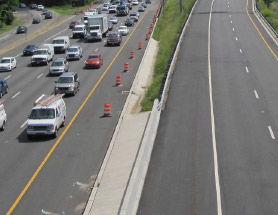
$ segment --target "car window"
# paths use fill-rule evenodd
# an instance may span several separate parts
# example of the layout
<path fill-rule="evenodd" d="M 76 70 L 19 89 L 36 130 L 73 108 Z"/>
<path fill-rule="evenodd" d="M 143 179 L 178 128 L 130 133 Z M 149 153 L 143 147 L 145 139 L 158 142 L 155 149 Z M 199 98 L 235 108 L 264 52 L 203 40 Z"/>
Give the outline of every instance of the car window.
<path fill-rule="evenodd" d="M 10 63 L 12 61 L 9 59 L 3 59 L 2 58 L 1 63 Z"/>
<path fill-rule="evenodd" d="M 32 119 L 54 119 L 55 117 L 55 110 L 53 109 L 45 109 L 41 108 L 43 109 L 34 109 L 32 110 L 29 118 Z"/>
<path fill-rule="evenodd" d="M 63 40 L 53 40 L 53 44 L 64 44 L 65 41 Z"/>
<path fill-rule="evenodd" d="M 56 61 L 52 62 L 51 66 L 63 66 L 63 62 L 61 61 L 54 62 Z"/>
<path fill-rule="evenodd" d="M 56 82 L 61 83 L 72 83 L 73 81 L 73 77 L 59 77 L 58 81 Z"/>
<path fill-rule="evenodd" d="M 70 48 L 69 47 L 68 52 L 78 52 L 78 48 Z"/>
<path fill-rule="evenodd" d="M 99 56 L 89 56 L 88 59 L 91 60 L 95 60 L 99 59 Z"/>

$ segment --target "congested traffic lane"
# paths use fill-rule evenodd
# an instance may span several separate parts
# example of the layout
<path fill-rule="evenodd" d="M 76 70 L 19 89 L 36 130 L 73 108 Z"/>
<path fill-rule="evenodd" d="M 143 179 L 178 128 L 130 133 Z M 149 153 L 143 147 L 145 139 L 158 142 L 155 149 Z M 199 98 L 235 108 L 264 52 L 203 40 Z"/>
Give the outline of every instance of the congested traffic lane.
<path fill-rule="evenodd" d="M 17 214 L 24 214 L 33 210 L 37 214 L 41 209 L 59 211 L 61 207 L 65 211 L 71 211 L 80 201 L 84 202 L 88 196 L 87 192 L 83 193 L 78 192 L 83 198 L 72 198 L 68 196 L 65 197 L 65 193 L 76 192 L 73 190 L 64 192 L 66 190 L 75 189 L 72 183 L 76 182 L 73 178 L 82 182 L 87 182 L 91 175 L 96 174 L 103 158 L 117 121 L 118 117 L 127 95 L 120 92 L 128 90 L 134 77 L 136 69 L 139 65 L 143 50 L 140 51 L 133 62 L 130 66 L 130 73 L 125 75 L 122 80 L 126 82 L 122 88 L 114 88 L 116 74 L 122 74 L 123 64 L 129 57 L 131 49 L 137 49 L 138 45 L 138 41 L 144 41 L 146 30 L 157 6 L 154 4 L 150 13 L 146 13 L 146 17 L 139 26 L 119 55 L 117 54 L 123 45 L 119 47 L 106 47 L 105 42 L 93 43 L 83 43 L 82 40 L 72 40 L 81 45 L 83 49 L 83 56 L 96 52 L 101 54 L 104 58 L 104 64 L 100 70 L 83 70 L 84 58 L 79 61 L 70 62 L 70 71 L 77 71 L 79 75 L 81 83 L 81 88 L 75 97 L 69 97 L 65 98 L 67 106 L 67 124 L 69 122 L 89 93 L 97 83 L 100 83 L 80 114 L 70 131 L 66 133 L 57 150 L 63 150 L 54 154 L 49 161 L 51 165 L 43 168 L 44 171 L 38 175 L 38 181 L 31 186 L 32 192 L 28 190 L 28 196 L 24 197 L 14 212 Z M 40 138 L 36 138 L 32 141 L 27 141 L 25 127 L 19 128 L 26 120 L 34 101 L 42 94 L 47 94 L 53 91 L 55 77 L 47 77 L 48 67 L 26 67 L 31 60 L 26 57 L 20 57 L 23 61 L 17 61 L 24 66 L 19 65 L 17 69 L 10 73 L 14 75 L 9 78 L 10 93 L 5 95 L 8 119 L 7 129 L 3 134 L 7 133 L 7 135 L 1 136 L 1 141 L 6 142 L 1 153 L 2 164 L 0 168 L 0 172 L 7 173 L 3 177 L 7 180 L 1 185 L 0 190 L 8 195 L 0 196 L 1 206 L 0 211 L 7 211 L 11 205 L 15 200 L 36 169 L 57 139 Z M 101 118 L 103 114 L 103 105 L 107 100 L 113 104 L 113 117 L 109 120 Z M 51 187 L 56 188 L 55 195 L 45 195 Z M 107 74 L 101 82 L 97 82 L 106 70 Z M 63 162 L 62 168 L 64 171 L 62 174 L 60 168 L 51 169 L 55 166 L 58 167 Z M 11 98 L 17 91 L 22 91 L 19 95 L 13 99 Z M 78 145 L 74 138 L 81 137 L 82 139 L 77 141 L 83 145 Z M 122 23 L 125 17 L 121 17 L 118 26 Z M 44 173 L 51 178 L 40 177 Z M 75 201 L 69 205 L 66 199 Z M 34 196 L 41 196 L 42 191 L 44 194 L 43 199 Z M 108 71 L 107 69 L 112 61 L 114 62 Z M 82 131 L 82 134 L 76 133 L 76 129 Z M 59 135 L 66 129 L 59 130 Z M 92 143 L 88 140 L 93 140 L 98 141 Z M 18 68 L 23 68 L 19 73 Z M 38 201 L 35 206 L 33 201 Z M 123 37 L 123 43 L 127 37 Z M 51 172 L 47 171 L 49 166 Z M 48 182 L 52 184 L 49 188 Z M 59 155 L 66 154 L 66 157 Z M 60 178 L 54 178 L 60 175 Z M 40 76 L 43 72 L 44 76 Z M 59 188 L 57 192 L 57 184 Z"/>

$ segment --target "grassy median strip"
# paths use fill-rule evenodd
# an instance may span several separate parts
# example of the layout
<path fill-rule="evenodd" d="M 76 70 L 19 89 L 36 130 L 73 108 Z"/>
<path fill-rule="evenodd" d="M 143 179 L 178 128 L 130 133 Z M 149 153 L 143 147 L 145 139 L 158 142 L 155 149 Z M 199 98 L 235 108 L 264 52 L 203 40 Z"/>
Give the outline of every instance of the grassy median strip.
<path fill-rule="evenodd" d="M 11 25 L 7 25 L 3 24 L 3 25 L 0 29 L 0 35 L 11 30 L 16 27 L 17 27 L 23 23 L 19 20 L 17 19 L 15 19 Z"/>
<path fill-rule="evenodd" d="M 168 65 L 180 32 L 185 21 L 189 14 L 190 10 L 194 4 L 195 0 L 182 0 L 183 8 L 182 14 L 181 12 L 180 14 L 179 1 L 175 0 L 168 0 L 165 6 L 157 23 L 153 36 L 155 40 L 159 41 L 159 48 L 158 53 L 155 64 L 153 80 L 152 84 L 149 87 L 141 104 L 142 108 L 142 111 L 147 111 L 151 110 L 153 105 L 153 101 L 158 97 L 160 88 L 162 84 L 163 77 L 167 70 Z"/>
<path fill-rule="evenodd" d="M 269 7 L 267 6 L 266 1 L 262 0 L 257 0 L 257 6 L 259 10 L 266 19 L 272 26 L 275 30 L 277 33 L 278 29 L 278 0 L 269 0 Z"/>

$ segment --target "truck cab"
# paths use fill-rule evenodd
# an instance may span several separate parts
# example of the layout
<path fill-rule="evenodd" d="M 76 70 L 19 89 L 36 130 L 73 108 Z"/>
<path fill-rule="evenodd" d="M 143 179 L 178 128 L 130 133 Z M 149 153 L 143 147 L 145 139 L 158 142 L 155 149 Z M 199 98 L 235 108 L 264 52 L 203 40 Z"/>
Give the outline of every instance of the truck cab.
<path fill-rule="evenodd" d="M 36 50 L 31 58 L 31 65 L 34 66 L 43 64 L 48 65 L 48 64 L 53 58 L 53 51 L 48 47 L 43 47 L 45 46 L 41 47 Z"/>
<path fill-rule="evenodd" d="M 77 25 L 73 28 L 72 32 L 72 36 L 73 38 L 77 38 L 79 37 L 83 38 L 85 37 L 87 33 L 86 26 L 84 25 Z"/>
<path fill-rule="evenodd" d="M 88 42 L 96 40 L 100 40 L 100 41 L 102 40 L 102 36 L 101 27 L 100 25 L 90 25 L 92 26 L 88 26 L 87 40 Z"/>

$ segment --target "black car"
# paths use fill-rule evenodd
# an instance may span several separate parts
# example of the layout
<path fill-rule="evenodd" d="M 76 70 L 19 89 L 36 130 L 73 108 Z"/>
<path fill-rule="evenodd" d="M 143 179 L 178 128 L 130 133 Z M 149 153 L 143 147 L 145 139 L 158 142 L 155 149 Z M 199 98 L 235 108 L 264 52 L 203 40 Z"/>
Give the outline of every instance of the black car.
<path fill-rule="evenodd" d="M 151 0 L 146 0 L 145 3 L 147 4 L 151 4 Z"/>
<path fill-rule="evenodd" d="M 6 80 L 1 78 L 0 79 L 0 97 L 1 99 L 3 95 L 8 93 L 8 85 Z"/>
<path fill-rule="evenodd" d="M 125 26 L 134 26 L 134 20 L 131 18 L 129 18 L 125 20 Z"/>
<path fill-rule="evenodd" d="M 49 12 L 45 14 L 45 19 L 52 19 L 52 14 L 53 13 Z"/>
<path fill-rule="evenodd" d="M 24 48 L 23 53 L 24 56 L 30 55 L 34 55 L 33 54 L 36 50 L 38 47 L 35 45 L 28 45 Z"/>
<path fill-rule="evenodd" d="M 37 24 L 41 22 L 40 18 L 38 17 L 34 17 L 32 22 L 33 24 Z"/>
<path fill-rule="evenodd" d="M 42 11 L 42 15 L 44 15 L 49 12 L 47 9 L 43 9 Z"/>
<path fill-rule="evenodd" d="M 22 8 L 26 8 L 26 5 L 23 3 L 19 3 L 19 7 Z"/>
<path fill-rule="evenodd" d="M 113 30 L 113 24 L 110 20 L 108 23 L 108 29 L 109 31 Z"/>
<path fill-rule="evenodd" d="M 22 33 L 26 33 L 27 32 L 27 28 L 24 26 L 19 26 L 17 29 L 16 33 L 18 34 Z"/>
<path fill-rule="evenodd" d="M 145 8 L 147 8 L 147 4 L 143 2 L 141 5 L 142 6 Z"/>
<path fill-rule="evenodd" d="M 37 9 L 37 4 L 32 4 L 34 3 L 30 4 L 30 9 Z"/>

